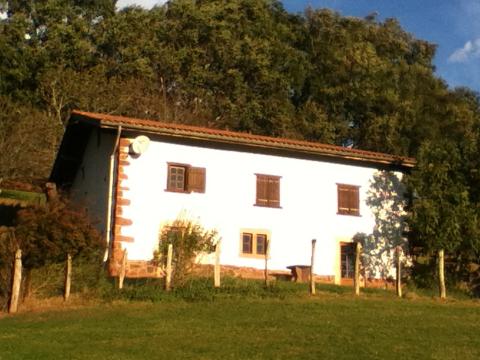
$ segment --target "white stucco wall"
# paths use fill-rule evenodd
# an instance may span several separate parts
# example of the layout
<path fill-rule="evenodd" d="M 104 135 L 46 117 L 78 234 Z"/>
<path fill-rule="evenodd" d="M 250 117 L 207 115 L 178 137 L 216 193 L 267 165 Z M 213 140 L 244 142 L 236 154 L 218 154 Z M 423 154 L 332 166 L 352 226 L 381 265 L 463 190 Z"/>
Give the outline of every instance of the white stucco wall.
<path fill-rule="evenodd" d="M 263 268 L 264 260 L 242 257 L 240 253 L 240 229 L 249 228 L 265 229 L 271 231 L 269 269 L 285 270 L 288 265 L 310 263 L 311 238 L 317 239 L 315 274 L 339 277 L 339 241 L 349 241 L 356 232 L 372 233 L 374 218 L 365 203 L 366 193 L 375 169 L 365 167 L 236 151 L 232 151 L 152 141 L 147 151 L 137 158 L 130 157 L 126 172 L 128 179 L 122 184 L 130 189 L 125 196 L 132 202 L 123 209 L 123 217 L 133 220 L 133 224 L 122 228 L 122 235 L 135 237 L 135 242 L 125 244 L 130 260 L 150 260 L 158 242 L 158 233 L 163 223 L 174 220 L 181 212 L 187 212 L 191 218 L 196 219 L 207 229 L 216 228 L 222 239 L 221 264 Z M 182 163 L 206 168 L 206 193 L 178 193 L 166 191 L 168 162 Z M 256 173 L 280 176 L 280 209 L 254 206 L 256 193 Z M 360 186 L 360 216 L 337 215 L 337 183 L 350 184 Z M 98 178 L 103 183 L 103 172 Z M 101 164 L 90 164 L 95 168 Z"/>

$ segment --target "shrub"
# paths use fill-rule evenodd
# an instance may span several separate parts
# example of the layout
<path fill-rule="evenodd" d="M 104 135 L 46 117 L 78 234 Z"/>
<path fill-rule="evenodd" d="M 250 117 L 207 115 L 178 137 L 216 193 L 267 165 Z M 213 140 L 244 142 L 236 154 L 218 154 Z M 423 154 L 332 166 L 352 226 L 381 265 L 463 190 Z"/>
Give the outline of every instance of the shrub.
<path fill-rule="evenodd" d="M 16 228 L 16 234 L 18 246 L 23 252 L 23 264 L 25 268 L 38 268 L 51 263 L 59 263 L 65 261 L 67 253 L 74 257 L 97 257 L 102 256 L 105 249 L 105 244 L 98 232 L 94 227 L 86 211 L 76 207 L 66 199 L 58 198 L 42 206 L 32 206 L 19 211 L 17 215 Z"/>
<path fill-rule="evenodd" d="M 159 243 L 158 250 L 154 253 L 154 257 L 161 265 L 166 266 L 168 247 L 171 244 L 173 248 L 172 265 L 172 284 L 175 286 L 180 286 L 185 283 L 186 279 L 191 272 L 196 256 L 202 253 L 212 253 L 219 239 L 216 230 L 206 230 L 199 224 L 189 219 L 179 218 L 162 228 L 159 235 Z"/>
<path fill-rule="evenodd" d="M 75 259 L 87 259 L 100 269 L 105 247 L 104 242 L 90 220 L 86 211 L 74 206 L 66 199 L 58 197 L 43 205 L 30 206 L 19 211 L 15 222 L 16 227 L 13 236 L 8 237 L 7 241 L 0 241 L 0 296 L 4 298 L 10 283 L 10 275 L 14 252 L 18 249 L 22 249 L 22 263 L 25 270 L 25 295 L 30 294 L 32 270 L 43 268 L 48 265 L 63 263 L 68 253 Z"/>

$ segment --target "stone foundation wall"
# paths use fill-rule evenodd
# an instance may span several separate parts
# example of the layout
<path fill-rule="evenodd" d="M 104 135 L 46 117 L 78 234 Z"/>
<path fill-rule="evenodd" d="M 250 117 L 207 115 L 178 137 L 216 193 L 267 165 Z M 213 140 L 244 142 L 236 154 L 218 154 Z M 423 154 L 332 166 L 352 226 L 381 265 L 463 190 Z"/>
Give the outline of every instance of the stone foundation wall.
<path fill-rule="evenodd" d="M 164 273 L 162 269 L 156 265 L 153 261 L 131 260 L 133 261 L 127 261 L 126 272 L 126 278 L 159 278 L 164 277 Z"/>

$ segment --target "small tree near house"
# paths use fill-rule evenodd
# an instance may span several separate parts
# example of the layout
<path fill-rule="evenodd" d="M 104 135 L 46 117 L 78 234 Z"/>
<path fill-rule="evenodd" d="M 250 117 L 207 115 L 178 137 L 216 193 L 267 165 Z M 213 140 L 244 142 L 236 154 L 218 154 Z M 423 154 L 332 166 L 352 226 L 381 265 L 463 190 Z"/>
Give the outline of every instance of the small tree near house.
<path fill-rule="evenodd" d="M 161 228 L 159 235 L 159 241 L 158 250 L 154 252 L 154 258 L 161 266 L 165 267 L 167 258 L 168 246 L 171 244 L 173 248 L 172 267 L 172 280 L 173 286 L 181 286 L 186 281 L 192 270 L 196 257 L 202 253 L 210 254 L 215 251 L 215 245 L 219 240 L 218 233 L 214 230 L 206 230 L 198 223 L 190 219 L 179 217 L 179 218 Z"/>
<path fill-rule="evenodd" d="M 69 254 L 73 259 L 83 257 L 98 260 L 99 268 L 105 249 L 105 244 L 99 233 L 94 227 L 85 209 L 74 207 L 67 199 L 58 197 L 41 206 L 32 206 L 19 211 L 17 216 L 15 234 L 16 232 L 16 247 L 22 250 L 22 260 L 26 273 L 26 282 L 25 291 L 27 295 L 30 291 L 29 279 L 31 270 L 52 264 L 65 262 Z"/>

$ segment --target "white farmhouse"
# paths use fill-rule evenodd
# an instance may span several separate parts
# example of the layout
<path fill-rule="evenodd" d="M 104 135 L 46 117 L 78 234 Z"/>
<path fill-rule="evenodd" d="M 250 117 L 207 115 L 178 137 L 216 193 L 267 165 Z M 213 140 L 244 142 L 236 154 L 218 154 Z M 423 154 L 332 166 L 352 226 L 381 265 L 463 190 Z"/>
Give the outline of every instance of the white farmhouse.
<path fill-rule="evenodd" d="M 185 214 L 207 229 L 216 229 L 222 238 L 221 265 L 242 268 L 263 269 L 266 251 L 270 270 L 286 270 L 287 266 L 310 264 L 311 239 L 317 239 L 314 273 L 319 277 L 338 283 L 351 276 L 352 237 L 358 232 L 371 233 L 376 219 L 364 200 L 374 174 L 380 170 L 390 170 L 399 176 L 414 165 L 414 160 L 385 154 L 315 143 L 116 116 L 76 111 L 71 116 L 51 177 L 60 187 L 67 188 L 78 202 L 83 203 L 98 222 L 110 246 L 109 261 L 111 275 L 117 275 L 123 249 L 128 249 L 127 277 L 154 277 L 160 274 L 151 260 L 158 245 L 158 234 L 162 226 Z"/>

